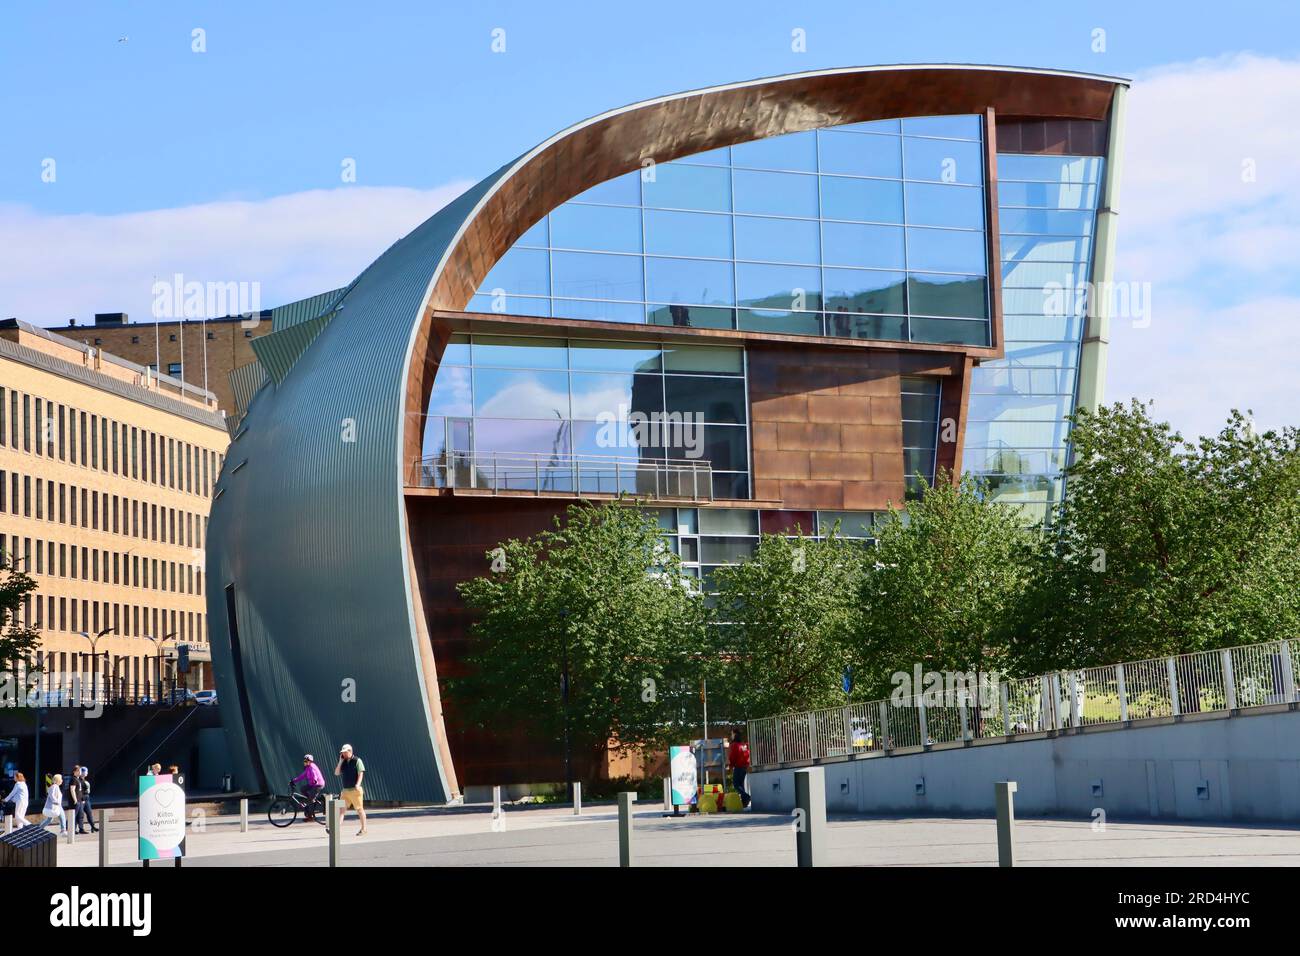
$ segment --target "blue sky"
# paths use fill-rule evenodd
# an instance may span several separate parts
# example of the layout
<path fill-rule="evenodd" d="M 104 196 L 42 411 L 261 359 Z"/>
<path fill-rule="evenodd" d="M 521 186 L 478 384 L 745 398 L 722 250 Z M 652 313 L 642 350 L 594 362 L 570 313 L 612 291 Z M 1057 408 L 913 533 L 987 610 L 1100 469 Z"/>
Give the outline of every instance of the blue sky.
<path fill-rule="evenodd" d="M 0 312 L 50 325 L 116 308 L 147 315 L 149 278 L 177 270 L 260 280 L 268 305 L 346 282 L 383 248 L 461 189 L 562 127 L 605 109 L 673 91 L 798 70 L 886 62 L 966 62 L 1043 66 L 1137 77 L 1133 113 L 1166 131 L 1163 138 L 1133 136 L 1123 199 L 1136 223 L 1121 220 L 1121 257 L 1131 254 L 1135 280 L 1155 282 L 1153 323 L 1114 342 L 1110 394 L 1168 398 L 1193 429 L 1211 427 L 1230 404 L 1251 404 L 1270 425 L 1298 403 L 1290 369 L 1265 370 L 1252 388 L 1202 394 L 1197 405 L 1153 379 L 1152 348 L 1170 351 L 1174 376 L 1221 375 L 1224 348 L 1187 353 L 1188 322 L 1218 335 L 1235 314 L 1255 339 L 1276 334 L 1263 315 L 1292 316 L 1300 299 L 1295 243 L 1282 216 L 1300 210 L 1293 92 L 1300 72 L 1300 5 L 1285 3 L 1049 3 L 785 2 L 644 4 L 500 2 L 459 3 L 137 2 L 100 1 L 5 5 L 0 11 L 0 198 Z M 1260 153 L 1258 189 L 1236 192 L 1237 155 L 1221 155 L 1221 169 L 1186 167 L 1200 147 L 1177 125 L 1209 122 L 1189 90 L 1222 91 L 1228 82 L 1262 103 L 1231 117 L 1229 134 L 1244 156 Z M 1172 262 L 1164 238 L 1186 241 L 1190 229 L 1205 245 L 1204 267 Z M 1209 253 L 1244 221 L 1254 226 L 1227 267 Z M 1221 193 L 1203 216 L 1186 220 L 1208 187 Z M 1295 333 L 1278 331 L 1267 352 L 1293 350 Z M 340 183 L 340 163 L 355 158 L 357 183 Z M 791 51 L 791 30 L 806 31 L 807 53 Z M 506 53 L 491 52 L 493 28 L 505 29 Z M 206 53 L 191 51 L 195 28 L 205 31 Z M 1148 80 L 1166 99 L 1138 100 Z M 41 180 L 46 159 L 56 161 L 55 182 Z M 1105 52 L 1094 52 L 1096 29 L 1105 30 Z"/>

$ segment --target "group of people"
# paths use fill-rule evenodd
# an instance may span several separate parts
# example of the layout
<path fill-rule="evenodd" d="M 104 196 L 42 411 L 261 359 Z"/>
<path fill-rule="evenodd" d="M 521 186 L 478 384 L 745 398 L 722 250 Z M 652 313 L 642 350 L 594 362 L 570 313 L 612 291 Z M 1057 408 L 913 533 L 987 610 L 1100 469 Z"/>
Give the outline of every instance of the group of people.
<path fill-rule="evenodd" d="M 334 775 L 341 778 L 343 786 L 340 796 L 339 823 L 345 819 L 347 810 L 354 809 L 358 814 L 360 826 L 357 836 L 367 834 L 363 784 L 365 773 L 365 764 L 354 752 L 352 745 L 345 743 L 340 749 L 338 760 L 334 769 Z M 305 815 L 307 820 L 314 820 L 316 808 L 315 801 L 325 788 L 325 778 L 311 753 L 303 755 L 303 771 L 290 781 L 290 790 L 301 784 L 303 794 L 308 800 Z"/>
<path fill-rule="evenodd" d="M 57 822 L 60 833 L 66 833 L 69 825 L 66 818 L 64 803 L 66 797 L 70 809 L 74 809 L 74 823 L 77 833 L 85 833 L 88 824 L 91 833 L 99 831 L 94 821 L 91 800 L 91 787 L 88 768 L 74 764 L 65 790 L 65 779 L 60 772 L 48 777 L 41 822 L 37 825 L 44 827 Z M 28 825 L 27 816 L 30 795 L 24 773 L 18 772 L 14 776 L 14 783 L 3 801 L 3 812 L 5 816 L 13 816 L 15 829 Z"/>

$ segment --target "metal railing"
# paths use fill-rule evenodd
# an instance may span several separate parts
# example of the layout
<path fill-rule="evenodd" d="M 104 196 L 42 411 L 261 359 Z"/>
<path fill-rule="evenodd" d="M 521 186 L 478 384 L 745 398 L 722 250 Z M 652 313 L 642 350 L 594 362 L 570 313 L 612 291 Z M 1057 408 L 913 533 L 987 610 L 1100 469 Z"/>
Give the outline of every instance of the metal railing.
<path fill-rule="evenodd" d="M 866 753 L 923 748 L 932 745 L 1049 732 L 1157 718 L 1175 718 L 1197 713 L 1234 712 L 1250 708 L 1297 702 L 1296 668 L 1300 653 L 1300 638 L 1104 666 L 1054 672 L 1030 678 L 991 681 L 982 695 L 977 688 L 939 694 L 925 695 L 850 703 L 837 707 L 749 720 L 748 736 L 754 768 L 763 768 Z"/>
<path fill-rule="evenodd" d="M 521 492 L 537 494 L 628 494 L 644 497 L 708 501 L 713 499 L 711 462 L 699 459 L 656 459 L 612 456 L 543 454 L 520 452 L 455 453 L 420 459 L 415 463 L 408 481 L 415 487 L 479 490 L 490 493 Z"/>

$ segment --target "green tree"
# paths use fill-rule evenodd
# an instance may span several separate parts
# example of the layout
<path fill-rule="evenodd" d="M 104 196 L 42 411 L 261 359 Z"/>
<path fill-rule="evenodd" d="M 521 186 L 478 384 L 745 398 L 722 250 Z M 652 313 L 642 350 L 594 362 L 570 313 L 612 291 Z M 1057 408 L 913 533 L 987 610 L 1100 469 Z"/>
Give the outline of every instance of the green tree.
<path fill-rule="evenodd" d="M 725 702 L 723 716 L 733 721 L 843 703 L 842 676 L 851 662 L 850 638 L 856 628 L 859 612 L 857 594 L 867 557 L 864 546 L 831 534 L 823 539 L 762 535 L 755 556 L 740 564 L 719 568 L 712 575 L 717 594 L 714 612 L 718 675 L 710 685 Z"/>
<path fill-rule="evenodd" d="M 1295 635 L 1300 620 L 1300 452 L 1296 428 L 1257 434 L 1246 417 L 1234 410 L 1221 433 L 1189 443 L 1166 423 L 1154 421 L 1147 405 L 1134 401 L 1075 414 L 1072 429 L 1073 461 L 1066 470 L 1067 497 L 1054 516 L 1059 536 L 1049 537 L 1037 556 L 1016 645 L 1018 660 L 1029 670 L 1096 665 Z"/>
<path fill-rule="evenodd" d="M 968 475 L 955 485 L 941 472 L 933 486 L 923 483 L 919 499 L 908 502 L 905 510 L 891 512 L 877 526 L 877 551 L 859 590 L 861 611 L 854 647 L 866 697 L 887 697 L 892 689 L 891 676 L 898 671 L 911 674 L 918 662 L 924 671 L 1003 672 L 1009 667 L 1009 653 L 1019 605 L 1027 581 L 1036 533 L 1024 527 L 1016 511 L 988 500 L 981 483 Z"/>
<path fill-rule="evenodd" d="M 0 658 L 1 666 L 8 666 L 18 660 L 27 658 L 40 644 L 40 633 L 34 629 L 22 624 L 22 608 L 25 599 L 36 591 L 36 582 L 24 569 L 25 561 L 13 561 L 0 550 Z"/>
<path fill-rule="evenodd" d="M 492 571 L 458 586 L 467 605 L 476 613 L 467 675 L 448 682 L 449 695 L 460 714 L 482 727 L 522 724 L 560 743 L 566 721 L 560 680 L 566 663 L 569 682 L 567 722 L 573 755 L 598 756 L 612 740 L 617 747 L 656 746 L 682 735 L 676 729 L 698 717 L 700 677 L 705 667 L 705 607 L 696 585 L 682 574 L 678 558 L 666 546 L 655 519 L 622 501 L 599 505 L 573 505 L 555 527 L 523 540 L 511 539 L 487 555 Z"/>

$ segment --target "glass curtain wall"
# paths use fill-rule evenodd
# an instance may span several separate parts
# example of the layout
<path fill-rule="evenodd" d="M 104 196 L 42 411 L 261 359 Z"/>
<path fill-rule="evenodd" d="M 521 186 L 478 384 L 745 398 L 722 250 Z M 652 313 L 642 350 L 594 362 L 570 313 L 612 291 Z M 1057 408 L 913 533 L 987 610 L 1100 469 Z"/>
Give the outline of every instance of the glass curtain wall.
<path fill-rule="evenodd" d="M 986 477 L 993 498 L 1023 508 L 1028 522 L 1043 522 L 1063 494 L 1062 470 L 1067 460 L 1068 431 L 1065 419 L 1074 409 L 1077 396 L 1077 370 L 1087 309 L 1086 283 L 1091 279 L 1093 231 L 1104 161 L 1100 157 L 999 154 L 999 210 L 1006 358 L 974 368 L 964 459 L 966 470 Z"/>
<path fill-rule="evenodd" d="M 501 258 L 466 308 L 472 311 L 918 342 L 988 345 L 989 333 L 982 118 L 973 114 L 862 123 L 774 137 L 660 164 L 604 182 L 557 208 L 533 227 Z"/>

